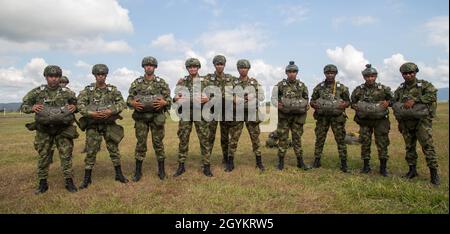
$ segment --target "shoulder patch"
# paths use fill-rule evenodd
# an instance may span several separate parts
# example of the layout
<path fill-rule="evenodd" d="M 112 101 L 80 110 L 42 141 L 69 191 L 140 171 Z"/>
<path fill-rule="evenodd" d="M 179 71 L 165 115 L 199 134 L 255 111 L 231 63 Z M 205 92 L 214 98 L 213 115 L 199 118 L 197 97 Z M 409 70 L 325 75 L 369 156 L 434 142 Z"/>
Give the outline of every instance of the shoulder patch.
<path fill-rule="evenodd" d="M 417 87 L 422 87 L 422 81 L 418 81 L 417 83 Z"/>
<path fill-rule="evenodd" d="M 140 83 L 144 81 L 144 78 L 142 77 L 140 77 L 135 80 L 137 81 L 135 82 Z"/>
<path fill-rule="evenodd" d="M 42 91 L 45 90 L 46 85 L 45 87 L 45 85 L 42 85 L 38 88 Z"/>

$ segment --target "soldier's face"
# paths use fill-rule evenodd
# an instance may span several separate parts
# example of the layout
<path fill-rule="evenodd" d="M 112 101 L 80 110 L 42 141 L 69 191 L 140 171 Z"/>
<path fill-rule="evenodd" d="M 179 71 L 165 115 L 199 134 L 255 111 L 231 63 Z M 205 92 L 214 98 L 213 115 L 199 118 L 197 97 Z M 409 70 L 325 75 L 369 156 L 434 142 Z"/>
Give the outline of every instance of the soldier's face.
<path fill-rule="evenodd" d="M 238 71 L 241 77 L 246 77 L 248 75 L 249 69 L 250 68 L 239 68 Z"/>
<path fill-rule="evenodd" d="M 96 81 L 98 84 L 102 84 L 105 83 L 107 75 L 108 74 L 97 74 L 96 76 L 95 74 Z"/>
<path fill-rule="evenodd" d="M 60 85 L 62 88 L 65 88 L 68 84 L 69 83 L 61 82 Z"/>
<path fill-rule="evenodd" d="M 413 81 L 416 77 L 416 72 L 404 72 L 406 73 L 402 73 L 402 75 L 404 79 L 406 82 Z"/>
<path fill-rule="evenodd" d="M 377 78 L 377 75 L 373 74 L 371 75 L 364 76 L 364 78 L 366 82 L 367 85 L 373 85 L 375 82 Z"/>
<path fill-rule="evenodd" d="M 59 86 L 60 77 L 51 75 L 46 77 L 47 85 L 52 88 L 54 88 L 58 86 Z"/>
<path fill-rule="evenodd" d="M 149 76 L 153 75 L 156 68 L 155 66 L 150 65 L 146 65 L 144 66 L 145 74 Z"/>
<path fill-rule="evenodd" d="M 287 71 L 286 73 L 289 80 L 293 80 L 297 78 L 298 72 L 294 71 Z"/>
<path fill-rule="evenodd" d="M 326 72 L 325 75 L 327 80 L 330 81 L 334 81 L 335 77 L 336 77 L 337 73 L 333 72 Z"/>
<path fill-rule="evenodd" d="M 214 65 L 217 73 L 223 73 L 225 66 L 225 64 L 219 63 L 218 63 Z"/>
<path fill-rule="evenodd" d="M 187 68 L 188 72 L 190 76 L 197 76 L 199 68 L 200 67 L 195 66 L 191 66 Z"/>

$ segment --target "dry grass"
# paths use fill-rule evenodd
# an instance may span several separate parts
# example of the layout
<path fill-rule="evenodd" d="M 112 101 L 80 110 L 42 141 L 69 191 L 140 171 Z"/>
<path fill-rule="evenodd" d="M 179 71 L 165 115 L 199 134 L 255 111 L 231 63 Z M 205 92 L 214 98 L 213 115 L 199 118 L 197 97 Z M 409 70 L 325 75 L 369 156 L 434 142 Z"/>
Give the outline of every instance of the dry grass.
<path fill-rule="evenodd" d="M 438 116 L 434 122 L 434 138 L 439 160 L 442 185 L 436 188 L 429 184 L 429 174 L 423 155 L 419 150 L 419 178 L 408 182 L 400 177 L 407 171 L 407 165 L 404 159 L 404 142 L 397 129 L 396 121 L 392 119 L 392 124 L 389 169 L 391 176 L 384 179 L 376 173 L 379 164 L 377 159 L 375 145 L 372 149 L 372 162 L 373 172 L 368 175 L 362 175 L 358 172 L 361 165 L 359 146 L 348 146 L 351 174 L 344 174 L 339 171 L 336 145 L 330 132 L 325 147 L 322 168 L 309 171 L 297 170 L 293 151 L 289 150 L 287 155 L 286 170 L 280 172 L 275 169 L 276 161 L 276 150 L 263 147 L 262 151 L 267 172 L 261 174 L 255 167 L 248 135 L 245 130 L 241 138 L 236 159 L 236 169 L 231 173 L 225 173 L 221 164 L 221 151 L 217 139 L 212 157 L 213 178 L 207 178 L 200 172 L 200 152 L 196 133 L 191 134 L 190 152 L 187 162 L 187 172 L 180 178 L 171 177 L 177 167 L 178 140 L 176 135 L 177 123 L 169 121 L 166 126 L 166 171 L 169 175 L 168 179 L 162 182 L 156 175 L 156 161 L 153 150 L 150 150 L 144 163 L 144 178 L 138 183 L 130 183 L 123 185 L 114 181 L 114 171 L 104 146 L 98 155 L 93 174 L 93 184 L 86 190 L 71 195 L 64 188 L 62 175 L 57 154 L 50 170 L 49 190 L 46 194 L 38 196 L 33 194 L 36 183 L 36 153 L 33 148 L 34 133 L 27 131 L 23 125 L 32 119 L 14 114 L 0 117 L 0 213 L 448 213 L 448 168 L 448 103 L 443 103 L 438 106 Z M 121 144 L 124 173 L 130 178 L 134 169 L 134 159 L 133 154 L 136 141 L 130 113 L 125 112 L 123 121 L 126 136 Z M 313 159 L 314 141 L 314 121 L 309 113 L 303 138 L 305 160 L 310 163 Z M 82 179 L 84 155 L 80 153 L 84 143 L 84 135 L 75 141 L 74 160 L 75 180 L 78 186 Z M 347 126 L 347 131 L 357 131 L 358 127 L 350 116 Z M 263 144 L 269 133 L 263 133 L 260 139 Z"/>

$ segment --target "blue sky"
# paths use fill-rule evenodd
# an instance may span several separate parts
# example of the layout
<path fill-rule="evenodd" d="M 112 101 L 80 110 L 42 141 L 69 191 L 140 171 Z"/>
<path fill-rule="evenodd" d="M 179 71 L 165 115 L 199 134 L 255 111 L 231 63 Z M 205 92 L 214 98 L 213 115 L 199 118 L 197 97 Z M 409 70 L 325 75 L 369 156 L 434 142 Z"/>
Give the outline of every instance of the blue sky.
<path fill-rule="evenodd" d="M 259 79 L 268 89 L 284 77 L 284 67 L 293 59 L 300 68 L 299 78 L 306 83 L 310 90 L 323 79 L 322 69 L 325 64 L 334 63 L 340 69 L 339 80 L 352 88 L 363 82 L 360 73 L 366 63 L 371 63 L 380 71 L 379 80 L 395 89 L 402 80 L 397 68 L 405 61 L 417 62 L 421 69 L 418 77 L 430 80 L 438 87 L 448 87 L 449 66 L 448 17 L 448 0 L 416 1 L 408 0 L 352 1 L 294 1 L 180 0 L 158 1 L 128 0 L 69 1 L 49 0 L 22 1 L 0 0 L 0 102 L 19 101 L 26 91 L 43 82 L 42 71 L 47 64 L 59 64 L 71 81 L 71 87 L 77 92 L 93 80 L 90 70 L 93 64 L 106 63 L 110 69 L 109 82 L 118 86 L 126 97 L 129 83 L 143 73 L 140 64 L 142 57 L 149 55 L 156 57 L 160 63 L 157 74 L 167 80 L 173 89 L 177 80 L 186 74 L 183 61 L 190 56 L 198 57 L 202 62 L 201 74 L 214 71 L 211 61 L 214 54 L 224 54 L 228 59 L 226 71 L 236 75 L 235 62 L 241 58 L 248 58 L 252 64 L 251 75 Z"/>

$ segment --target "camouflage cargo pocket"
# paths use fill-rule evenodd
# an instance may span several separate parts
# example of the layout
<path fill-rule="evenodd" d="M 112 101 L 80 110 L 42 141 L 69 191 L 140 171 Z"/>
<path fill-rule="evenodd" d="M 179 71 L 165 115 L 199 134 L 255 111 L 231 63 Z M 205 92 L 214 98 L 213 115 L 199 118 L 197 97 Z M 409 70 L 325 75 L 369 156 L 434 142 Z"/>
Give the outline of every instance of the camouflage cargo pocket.
<path fill-rule="evenodd" d="M 77 131 L 76 126 L 72 125 L 68 127 L 63 130 L 60 134 L 61 136 L 71 139 L 75 139 L 79 137 L 79 135 Z"/>
<path fill-rule="evenodd" d="M 112 124 L 107 126 L 107 130 L 106 133 L 105 138 L 112 141 L 117 144 L 119 144 L 123 138 L 124 136 L 124 128 L 121 126 L 116 124 Z"/>
<path fill-rule="evenodd" d="M 165 114 L 163 112 L 162 114 L 158 114 L 154 119 L 154 121 L 155 125 L 159 126 L 163 126 L 165 124 L 166 118 Z"/>

